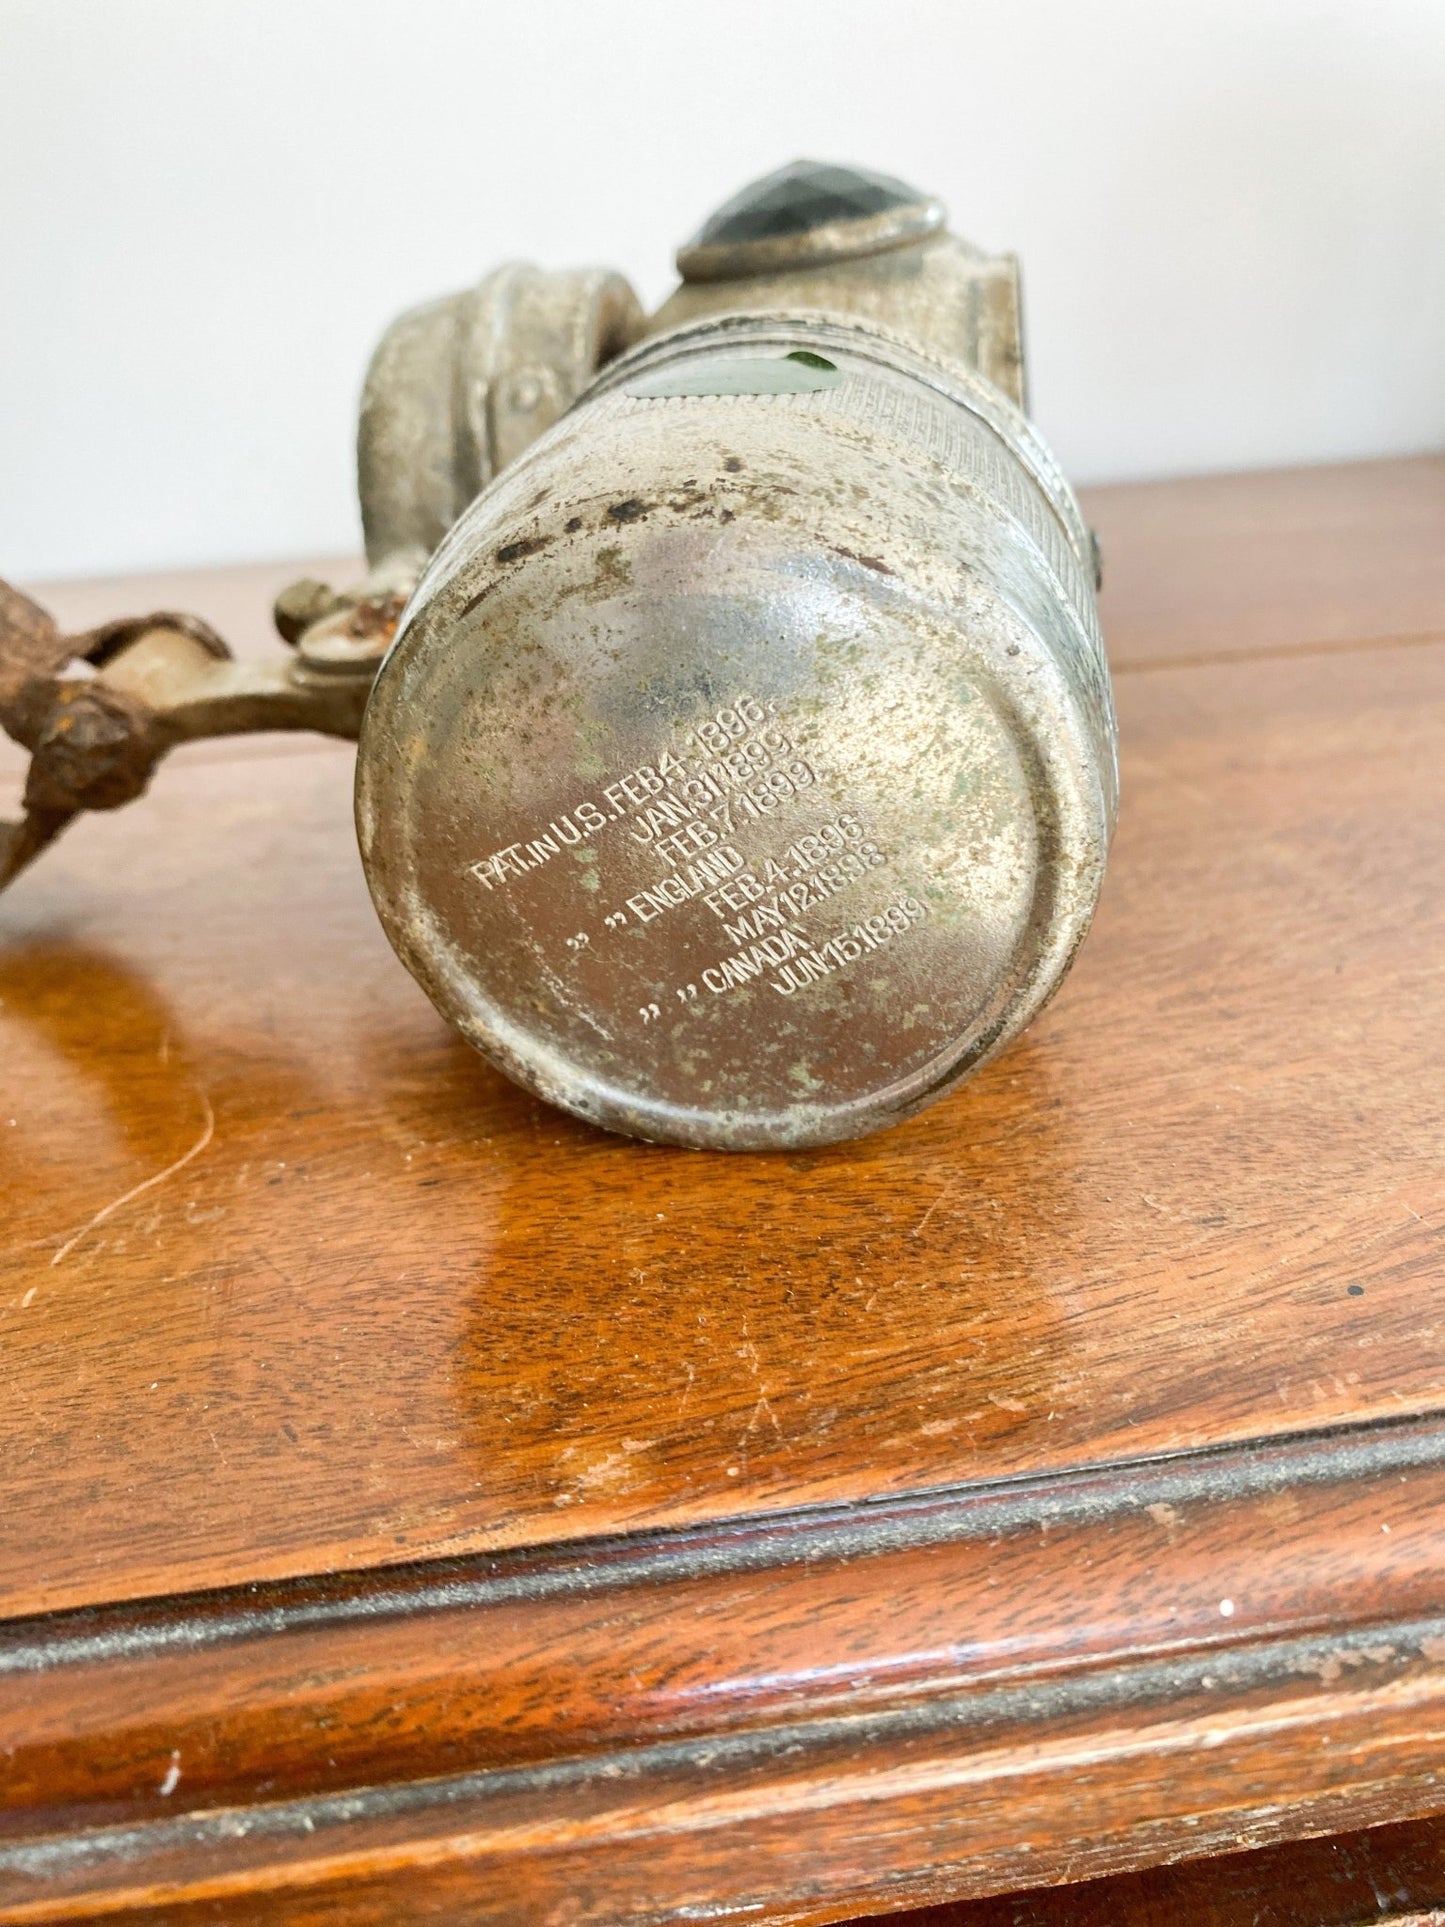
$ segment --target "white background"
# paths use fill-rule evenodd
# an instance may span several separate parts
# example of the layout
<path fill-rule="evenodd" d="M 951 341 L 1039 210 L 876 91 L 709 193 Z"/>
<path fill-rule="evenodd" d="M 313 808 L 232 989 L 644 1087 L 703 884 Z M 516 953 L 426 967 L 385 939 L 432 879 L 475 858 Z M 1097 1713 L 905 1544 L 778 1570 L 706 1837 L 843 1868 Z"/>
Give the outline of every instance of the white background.
<path fill-rule="evenodd" d="M 472 281 L 504 257 L 622 266 L 649 301 L 666 291 L 672 247 L 742 182 L 800 154 L 878 166 L 942 194 L 960 233 L 1023 256 L 1034 409 L 1077 481 L 1415 451 L 1445 442 L 1445 0 L 659 0 L 0 0 L 0 572 L 20 579 L 334 550 L 357 541 L 351 470 L 354 400 L 371 344 L 397 309 Z"/>

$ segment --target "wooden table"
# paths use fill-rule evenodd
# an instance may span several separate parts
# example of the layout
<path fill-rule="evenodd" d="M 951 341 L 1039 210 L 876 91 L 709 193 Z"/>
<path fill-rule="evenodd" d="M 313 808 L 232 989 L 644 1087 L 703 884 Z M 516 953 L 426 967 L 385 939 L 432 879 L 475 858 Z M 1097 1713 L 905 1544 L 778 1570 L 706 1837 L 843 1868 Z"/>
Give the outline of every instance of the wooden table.
<path fill-rule="evenodd" d="M 372 917 L 350 828 L 350 751 L 317 741 L 248 741 L 178 753 L 140 806 L 78 825 L 0 905 L 0 1919 L 321 1922 L 774 1918 L 806 1923 L 1039 1887 L 1445 1810 L 1445 460 L 1095 491 L 1123 737 L 1124 808 L 1098 923 L 1065 990 L 1023 1041 L 954 1098 L 888 1135 L 807 1155 L 726 1156 L 647 1148 L 592 1131 L 515 1090 L 450 1034 L 389 952 Z M 157 604 L 197 608 L 250 648 L 290 567 L 49 591 L 67 624 Z M 1439 1861 L 1438 1834 L 1414 1829 L 1404 1849 Z M 1075 1918 L 1044 1894 L 1018 1920 Z"/>

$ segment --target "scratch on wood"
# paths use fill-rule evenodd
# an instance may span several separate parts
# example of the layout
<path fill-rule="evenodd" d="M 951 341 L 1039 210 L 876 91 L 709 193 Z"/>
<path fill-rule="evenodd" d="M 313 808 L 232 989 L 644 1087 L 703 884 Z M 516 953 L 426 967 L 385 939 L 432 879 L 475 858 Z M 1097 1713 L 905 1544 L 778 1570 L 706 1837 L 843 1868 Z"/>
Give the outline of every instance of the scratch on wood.
<path fill-rule="evenodd" d="M 919 1236 L 935 1212 L 955 1188 L 956 1179 L 952 1178 L 946 1182 L 911 1233 L 913 1237 Z"/>
<path fill-rule="evenodd" d="M 764 1416 L 771 1422 L 779 1437 L 782 1437 L 782 1428 L 764 1391 L 760 1391 L 758 1400 L 745 1431 L 745 1436 L 756 1429 Z"/>
<path fill-rule="evenodd" d="M 172 1177 L 202 1153 L 209 1145 L 214 1135 L 215 1121 L 214 1109 L 207 1093 L 197 1087 L 205 1109 L 205 1122 L 201 1134 L 188 1150 L 161 1171 L 144 1180 L 101 1209 L 52 1256 L 50 1263 L 52 1267 L 57 1265 L 92 1231 L 133 1200 Z"/>

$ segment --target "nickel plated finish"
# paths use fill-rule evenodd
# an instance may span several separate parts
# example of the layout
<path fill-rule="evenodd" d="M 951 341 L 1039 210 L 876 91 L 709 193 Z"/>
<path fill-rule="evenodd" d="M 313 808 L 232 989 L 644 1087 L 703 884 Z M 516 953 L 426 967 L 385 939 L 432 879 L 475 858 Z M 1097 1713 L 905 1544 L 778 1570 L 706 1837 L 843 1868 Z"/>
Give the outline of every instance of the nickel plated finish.
<path fill-rule="evenodd" d="M 196 618 L 162 612 L 66 638 L 37 606 L 0 584 L 0 723 L 33 754 L 22 821 L 0 827 L 1 889 L 80 812 L 129 802 L 174 742 L 243 730 L 299 727 L 359 738 L 356 817 L 368 882 L 390 941 L 442 1012 L 492 1061 L 545 1098 L 612 1130 L 688 1146 L 753 1149 L 826 1143 L 894 1123 L 948 1091 L 1019 1032 L 1058 985 L 1093 915 L 1117 802 L 1115 721 L 1095 606 L 1097 550 L 1057 465 L 1027 419 L 1016 263 L 948 234 L 939 202 L 888 176 L 800 161 L 741 191 L 678 252 L 681 284 L 649 319 L 620 275 L 511 265 L 395 321 L 375 353 L 362 400 L 357 459 L 368 572 L 351 588 L 297 582 L 274 612 L 290 657 L 242 663 Z"/>
<path fill-rule="evenodd" d="M 447 1018 L 509 1075 L 594 1123 L 652 1140 L 728 1149 L 802 1146 L 862 1135 L 938 1098 L 1019 1032 L 1058 985 L 1095 907 L 1116 803 L 1114 717 L 1094 604 L 1095 549 L 1066 483 L 1022 411 L 1016 271 L 923 222 L 861 259 L 833 209 L 828 244 L 779 267 L 776 237 L 736 245 L 736 278 L 687 282 L 579 402 L 472 504 L 440 546 L 416 592 L 366 712 L 358 762 L 358 829 L 373 897 L 393 945 Z"/>

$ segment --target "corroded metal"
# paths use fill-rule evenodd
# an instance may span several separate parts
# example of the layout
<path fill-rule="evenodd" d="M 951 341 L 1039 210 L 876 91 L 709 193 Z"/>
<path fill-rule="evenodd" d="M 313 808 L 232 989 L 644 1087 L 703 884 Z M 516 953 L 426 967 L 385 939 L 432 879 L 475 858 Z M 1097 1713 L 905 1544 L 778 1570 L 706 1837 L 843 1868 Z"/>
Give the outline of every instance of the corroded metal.
<path fill-rule="evenodd" d="M 318 624 L 302 638 L 314 657 L 237 662 L 222 637 L 197 617 L 168 611 L 121 619 L 80 635 L 64 636 L 46 610 L 0 581 L 0 726 L 31 753 L 20 821 L 0 824 L 0 890 L 7 886 L 83 811 L 117 808 L 143 794 L 159 761 L 179 742 L 264 729 L 305 729 L 355 739 L 377 665 L 396 628 L 404 598 L 394 595 L 387 604 L 336 598 L 326 590 Z M 327 648 L 341 663 L 325 663 Z"/>
<path fill-rule="evenodd" d="M 163 615 L 67 640 L 24 598 L 0 599 L 0 721 L 34 753 L 25 822 L 0 833 L 0 888 L 77 812 L 137 795 L 163 751 L 184 737 L 271 726 L 359 733 L 357 822 L 369 883 L 390 940 L 446 1017 L 511 1076 L 584 1118 L 649 1139 L 734 1149 L 824 1143 L 897 1121 L 950 1089 L 1022 1029 L 1060 982 L 1096 904 L 1116 803 L 1115 724 L 1094 600 L 1097 551 L 1066 482 L 1025 415 L 1017 266 L 947 233 L 938 202 L 890 178 L 800 162 L 735 196 L 678 254 L 682 283 L 649 320 L 620 276 L 511 266 L 395 322 L 375 353 L 361 406 L 359 476 L 369 569 L 351 589 L 295 583 L 274 612 L 290 659 L 238 665 L 203 624 Z"/>
<path fill-rule="evenodd" d="M 800 160 L 747 187 L 712 214 L 694 237 L 677 251 L 676 266 L 685 283 L 731 281 L 859 258 L 874 258 L 891 248 L 917 242 L 942 230 L 946 217 L 941 202 L 894 178 L 837 166 Z"/>
<path fill-rule="evenodd" d="M 649 1139 L 729 1149 L 811 1144 L 865 1133 L 935 1100 L 1019 1031 L 1058 984 L 1093 914 L 1115 807 L 1114 720 L 1094 602 L 1094 544 L 1056 464 L 1022 413 L 1016 267 L 925 225 L 871 257 L 855 252 L 843 222 L 822 250 L 734 258 L 741 278 L 688 281 L 571 411 L 479 496 L 446 537 L 417 589 L 368 707 L 358 762 L 358 831 L 376 906 L 400 955 L 447 1017 L 511 1076 L 587 1119 Z"/>
<path fill-rule="evenodd" d="M 623 277 L 604 269 L 547 272 L 525 263 L 511 263 L 487 275 L 477 287 L 406 312 L 390 326 L 374 354 L 363 391 L 358 436 L 358 478 L 368 562 L 374 567 L 413 559 L 415 574 L 476 494 L 572 404 L 602 366 L 641 334 L 645 317 L 634 293 Z"/>
<path fill-rule="evenodd" d="M 641 333 L 643 312 L 625 279 L 605 269 L 552 272 L 514 263 L 487 276 L 476 288 L 404 314 L 388 329 L 373 358 L 362 397 L 358 443 L 359 483 L 369 566 L 362 580 L 340 591 L 310 579 L 293 584 L 276 600 L 275 624 L 294 657 L 236 662 L 225 642 L 196 617 L 168 612 L 113 622 L 82 637 L 63 637 L 45 610 L 0 582 L 0 726 L 32 753 L 21 820 L 0 826 L 0 890 L 8 886 L 82 811 L 118 807 L 143 793 L 159 760 L 179 741 L 260 730 L 301 729 L 354 739 L 375 673 L 428 556 L 476 492 L 567 408 L 603 364 Z"/>

